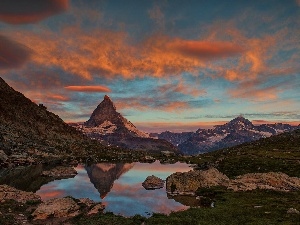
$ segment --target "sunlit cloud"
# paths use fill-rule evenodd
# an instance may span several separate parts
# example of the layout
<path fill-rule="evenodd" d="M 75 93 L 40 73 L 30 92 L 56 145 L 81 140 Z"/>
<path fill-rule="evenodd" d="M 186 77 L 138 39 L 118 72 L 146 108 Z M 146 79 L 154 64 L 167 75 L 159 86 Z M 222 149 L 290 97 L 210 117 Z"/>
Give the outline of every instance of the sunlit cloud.
<path fill-rule="evenodd" d="M 66 90 L 78 92 L 111 92 L 111 91 L 108 87 L 102 86 L 68 86 L 64 87 Z"/>
<path fill-rule="evenodd" d="M 0 5 L 0 20 L 4 21 L 4 22 L 12 24 L 19 24 L 34 23 L 39 21 L 54 14 L 56 14 L 64 11 L 68 8 L 69 0 L 44 0 L 40 1 L 34 0 L 13 0 L 15 1 L 7 0 L 1 0 Z"/>

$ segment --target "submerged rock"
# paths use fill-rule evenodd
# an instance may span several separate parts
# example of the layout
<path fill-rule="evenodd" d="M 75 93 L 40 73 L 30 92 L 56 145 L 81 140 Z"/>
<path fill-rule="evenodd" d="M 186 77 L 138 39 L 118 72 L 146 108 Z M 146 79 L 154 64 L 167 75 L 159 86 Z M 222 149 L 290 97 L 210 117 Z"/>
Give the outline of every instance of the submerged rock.
<path fill-rule="evenodd" d="M 149 176 L 148 176 L 144 182 L 143 181 L 142 185 L 146 190 L 156 189 L 159 189 L 164 187 L 164 180 L 161 179 L 153 175 Z"/>
<path fill-rule="evenodd" d="M 194 194 L 196 190 L 200 187 L 223 186 L 228 186 L 229 182 L 230 181 L 228 177 L 220 172 L 216 169 L 214 168 L 210 168 L 210 169 L 202 171 L 202 170 L 193 171 L 193 170 L 186 172 L 182 173 L 178 172 L 173 174 L 168 177 L 167 176 L 166 184 L 166 188 L 168 193 L 171 194 Z"/>
<path fill-rule="evenodd" d="M 290 177 L 286 174 L 279 172 L 271 172 L 267 173 L 251 173 L 239 176 L 235 179 L 230 181 L 230 183 L 227 189 L 231 189 L 235 191 L 245 191 L 257 189 L 265 189 L 279 191 L 287 191 L 300 190 L 300 178 L 294 177 Z"/>
<path fill-rule="evenodd" d="M 31 192 L 27 192 L 19 190 L 15 188 L 11 187 L 7 185 L 0 185 L 0 203 L 1 201 L 10 200 L 14 200 L 18 202 L 25 203 L 28 201 L 39 201 L 41 200 L 40 196 L 37 195 Z"/>
<path fill-rule="evenodd" d="M 80 207 L 72 198 L 66 197 L 65 198 L 55 199 L 51 199 L 42 203 L 38 207 L 32 214 L 35 220 L 40 219 L 46 219 L 52 217 L 58 218 L 67 217 L 73 217 L 79 214 L 80 212 Z"/>

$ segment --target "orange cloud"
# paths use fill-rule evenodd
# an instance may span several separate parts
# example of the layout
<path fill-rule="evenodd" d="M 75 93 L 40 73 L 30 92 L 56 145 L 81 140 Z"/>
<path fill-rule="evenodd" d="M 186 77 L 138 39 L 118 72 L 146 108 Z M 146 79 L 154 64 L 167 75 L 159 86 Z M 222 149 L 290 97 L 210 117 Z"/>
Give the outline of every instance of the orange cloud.
<path fill-rule="evenodd" d="M 275 121 L 263 120 L 252 120 L 252 122 L 254 125 L 269 124 L 273 124 L 280 123 L 289 124 L 293 126 L 297 126 L 300 125 L 300 121 L 293 121 L 279 120 Z"/>
<path fill-rule="evenodd" d="M 193 41 L 170 37 L 162 35 L 153 35 L 139 43 L 133 44 L 127 33 L 102 30 L 96 30 L 86 33 L 80 29 L 75 27 L 64 28 L 60 36 L 50 31 L 46 31 L 42 34 L 38 34 L 24 31 L 11 33 L 11 35 L 17 38 L 34 51 L 33 62 L 38 65 L 58 67 L 69 73 L 91 80 L 95 76 L 103 76 L 109 78 L 118 76 L 122 76 L 127 79 L 131 79 L 137 77 L 151 76 L 156 77 L 175 76 L 184 72 L 197 74 L 201 68 L 205 68 L 207 60 L 214 60 L 232 56 L 240 53 L 244 50 L 240 46 L 233 43 L 216 41 L 208 41 L 197 40 Z"/>
<path fill-rule="evenodd" d="M 236 89 L 232 89 L 228 91 L 231 97 L 236 98 L 252 99 L 254 101 L 262 101 L 273 100 L 277 99 L 278 95 L 279 92 L 278 87 L 274 87 L 262 88 L 253 87 L 250 89 L 245 89 L 241 86 L 244 86 L 242 85 Z"/>
<path fill-rule="evenodd" d="M 23 45 L 19 43 L 0 35 L 0 69 L 4 69 L 17 68 L 21 66 L 27 61 L 30 59 L 31 53 L 30 49 Z"/>
<path fill-rule="evenodd" d="M 123 99 L 115 101 L 116 108 L 122 110 L 127 109 L 131 109 L 133 108 L 137 110 L 145 111 L 150 109 L 153 110 L 158 110 L 170 112 L 175 111 L 181 111 L 190 107 L 188 103 L 183 101 L 165 101 L 152 98 L 125 98 L 127 99 Z M 127 103 L 130 102 L 130 104 Z"/>
<path fill-rule="evenodd" d="M 7 0 L 1 0 L 0 5 L 0 20 L 1 20 L 7 23 L 14 24 L 22 24 L 38 22 L 39 21 L 54 14 L 56 14 L 66 10 L 68 8 L 69 0 L 44 0 L 40 1 L 34 0 L 13 0 L 15 1 Z"/>
<path fill-rule="evenodd" d="M 64 87 L 64 88 L 70 91 L 83 92 L 111 92 L 111 91 L 108 87 L 102 86 L 68 86 Z"/>
<path fill-rule="evenodd" d="M 170 43 L 171 47 L 178 51 L 178 52 L 182 54 L 190 57 L 194 57 L 202 59 L 211 59 L 216 58 L 229 57 L 237 55 L 242 53 L 246 50 L 240 46 L 231 42 L 211 41 L 193 41 L 177 39 L 172 43 Z"/>
<path fill-rule="evenodd" d="M 200 128 L 204 128 L 207 129 L 211 128 L 216 125 L 220 125 L 224 124 L 229 121 L 219 121 L 199 122 L 152 122 L 148 122 L 142 121 L 144 122 L 134 122 L 138 129 L 148 132 L 162 132 L 167 130 L 175 132 L 186 132 L 195 131 Z"/>

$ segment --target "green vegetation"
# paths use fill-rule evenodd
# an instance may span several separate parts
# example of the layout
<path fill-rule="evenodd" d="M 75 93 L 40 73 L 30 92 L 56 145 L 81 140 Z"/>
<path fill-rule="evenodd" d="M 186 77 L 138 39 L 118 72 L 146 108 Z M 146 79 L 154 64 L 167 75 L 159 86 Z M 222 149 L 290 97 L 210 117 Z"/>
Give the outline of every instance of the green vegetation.
<path fill-rule="evenodd" d="M 146 218 L 139 216 L 128 218 L 115 215 L 111 213 L 101 214 L 89 217 L 83 216 L 75 218 L 71 221 L 75 224 L 81 225 L 90 224 L 106 224 L 139 225 L 143 222 L 147 225 L 169 224 L 172 225 L 191 225 L 223 225 L 242 224 L 253 225 L 266 224 L 270 225 L 272 224 L 295 225 L 300 223 L 300 215 L 296 214 L 288 214 L 287 211 L 290 208 L 300 209 L 300 192 L 294 192 L 284 193 L 272 191 L 263 191 L 261 190 L 245 192 L 235 192 L 216 188 L 212 191 L 208 190 L 199 190 L 202 194 L 210 196 L 213 192 L 215 203 L 215 207 L 213 208 L 206 207 L 196 208 L 191 208 L 185 211 L 178 212 L 174 212 L 167 216 L 163 214 L 157 213 L 153 214 L 151 218 Z"/>
<path fill-rule="evenodd" d="M 224 149 L 201 155 L 187 158 L 186 160 L 192 163 L 198 164 L 199 168 L 202 168 L 210 165 L 214 166 L 219 170 L 231 178 L 248 173 L 277 172 L 282 172 L 287 174 L 290 176 L 300 177 L 300 130 L 289 133 L 285 133 L 267 138 L 226 149 Z"/>

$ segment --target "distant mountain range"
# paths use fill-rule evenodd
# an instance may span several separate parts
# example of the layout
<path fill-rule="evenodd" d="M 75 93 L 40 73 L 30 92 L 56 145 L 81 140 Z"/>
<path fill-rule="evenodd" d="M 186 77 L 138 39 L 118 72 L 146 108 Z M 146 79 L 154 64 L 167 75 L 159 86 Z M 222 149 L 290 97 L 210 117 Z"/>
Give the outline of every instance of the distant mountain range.
<path fill-rule="evenodd" d="M 194 155 L 214 151 L 216 150 L 233 146 L 267 137 L 285 132 L 289 132 L 300 128 L 300 126 L 292 126 L 288 124 L 277 123 L 275 124 L 265 124 L 257 126 L 253 125 L 249 120 L 241 116 L 238 117 L 223 125 L 218 125 L 211 129 L 199 129 L 195 132 L 191 132 L 175 133 L 168 131 L 163 132 L 159 134 L 150 134 L 151 137 L 155 137 L 160 139 L 164 139 L 170 142 L 179 148 L 180 152 L 187 155 Z"/>
<path fill-rule="evenodd" d="M 84 123 L 71 123 L 70 125 L 81 131 L 90 138 L 95 139 L 101 142 L 102 144 L 110 146 L 116 146 L 128 149 L 135 150 L 142 150 L 155 153 L 163 151 L 169 151 L 177 153 L 179 152 L 177 148 L 171 143 L 165 140 L 161 139 L 156 139 L 150 138 L 148 134 L 143 132 L 139 130 L 129 121 L 116 111 L 116 108 L 109 96 L 105 95 L 103 100 L 92 113 L 90 119 Z"/>

